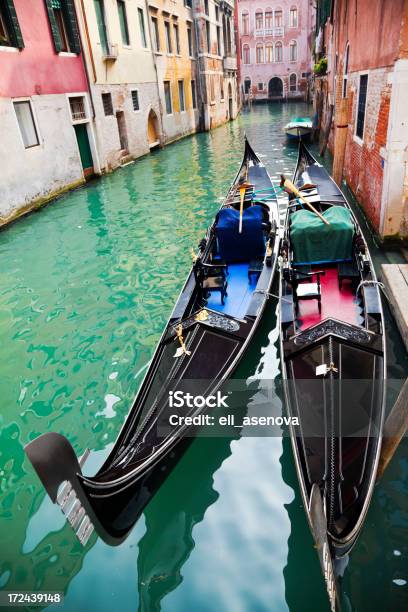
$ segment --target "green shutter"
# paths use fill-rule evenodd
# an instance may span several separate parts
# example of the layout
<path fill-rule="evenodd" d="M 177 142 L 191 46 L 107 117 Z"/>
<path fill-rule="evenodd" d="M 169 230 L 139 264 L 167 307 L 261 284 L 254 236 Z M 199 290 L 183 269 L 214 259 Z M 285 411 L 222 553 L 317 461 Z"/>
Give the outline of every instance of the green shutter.
<path fill-rule="evenodd" d="M 59 53 L 61 50 L 61 42 L 59 33 L 53 10 L 54 8 L 54 4 L 57 0 L 45 0 L 50 25 L 56 53 Z"/>
<path fill-rule="evenodd" d="M 73 53 L 80 54 L 81 52 L 81 48 L 79 32 L 75 8 L 74 4 L 74 0 L 63 0 L 62 4 L 62 8 L 67 28 L 67 33 L 69 41 L 70 48 Z"/>
<path fill-rule="evenodd" d="M 5 2 L 12 28 L 13 44 L 20 49 L 24 48 L 24 43 L 16 12 L 14 5 L 14 0 L 6 0 Z"/>

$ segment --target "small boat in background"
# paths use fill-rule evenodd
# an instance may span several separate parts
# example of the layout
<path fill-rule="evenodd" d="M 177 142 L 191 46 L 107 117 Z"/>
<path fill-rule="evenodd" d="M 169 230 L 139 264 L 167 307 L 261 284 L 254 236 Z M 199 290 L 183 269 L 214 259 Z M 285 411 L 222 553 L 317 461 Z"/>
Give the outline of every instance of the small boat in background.
<path fill-rule="evenodd" d="M 244 158 L 225 200 L 199 246 L 199 254 L 193 254 L 193 265 L 154 354 L 149 368 L 113 448 L 98 472 L 91 477 L 83 473 L 82 465 L 69 441 L 58 433 L 45 433 L 25 446 L 26 453 L 53 502 L 59 505 L 83 546 L 95 529 L 108 544 L 117 545 L 125 539 L 148 503 L 183 454 L 193 438 L 194 426 L 169 422 L 169 416 L 177 411 L 170 400 L 175 393 L 201 400 L 215 394 L 239 363 L 259 323 L 267 301 L 276 266 L 280 242 L 278 205 L 275 191 L 266 169 L 246 140 Z M 205 406 L 201 402 L 191 403 L 181 409 L 182 416 L 195 418 L 204 412 Z"/>
<path fill-rule="evenodd" d="M 313 126 L 313 121 L 309 118 L 293 118 L 284 128 L 285 132 L 288 138 L 293 139 L 299 139 L 309 137 L 312 132 Z"/>
<path fill-rule="evenodd" d="M 385 395 L 386 360 L 383 314 L 380 289 L 366 241 L 345 197 L 328 173 L 301 142 L 297 166 L 292 182 L 282 177 L 282 184 L 292 197 L 288 206 L 281 251 L 280 320 L 282 366 L 286 405 L 289 415 L 298 421 L 290 429 L 294 457 L 304 505 L 321 563 L 333 612 L 339 610 L 339 592 L 336 581 L 341 576 L 349 554 L 362 528 L 374 487 L 381 448 Z"/>

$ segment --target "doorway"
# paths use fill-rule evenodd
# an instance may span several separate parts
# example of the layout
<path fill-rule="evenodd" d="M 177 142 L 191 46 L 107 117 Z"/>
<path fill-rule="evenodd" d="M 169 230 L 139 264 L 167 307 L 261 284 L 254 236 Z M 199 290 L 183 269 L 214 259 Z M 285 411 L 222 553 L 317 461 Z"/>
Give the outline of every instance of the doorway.
<path fill-rule="evenodd" d="M 273 77 L 275 78 L 270 79 L 268 87 L 268 94 L 269 98 L 282 98 L 283 96 L 283 84 L 282 80 L 278 77 Z"/>
<path fill-rule="evenodd" d="M 86 177 L 92 175 L 94 171 L 92 153 L 90 147 L 86 123 L 82 123 L 80 124 L 76 124 L 73 126 L 75 131 L 77 141 L 80 155 L 81 162 L 85 178 Z"/>
<path fill-rule="evenodd" d="M 233 118 L 233 105 L 232 90 L 231 83 L 229 83 L 228 88 L 229 107 L 229 120 L 232 120 Z"/>
<path fill-rule="evenodd" d="M 117 111 L 116 116 L 118 127 L 120 146 L 121 150 L 127 153 L 128 151 L 128 141 L 126 125 L 125 117 L 123 111 Z"/>
<path fill-rule="evenodd" d="M 151 109 L 148 117 L 147 134 L 149 148 L 154 148 L 160 144 L 159 131 L 159 126 L 157 117 L 156 113 Z"/>

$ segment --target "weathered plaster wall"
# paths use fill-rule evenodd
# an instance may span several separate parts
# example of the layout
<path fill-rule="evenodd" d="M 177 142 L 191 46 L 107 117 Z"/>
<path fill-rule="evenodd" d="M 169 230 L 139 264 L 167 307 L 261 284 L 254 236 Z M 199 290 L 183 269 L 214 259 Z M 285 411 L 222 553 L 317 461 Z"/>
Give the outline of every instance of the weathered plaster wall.
<path fill-rule="evenodd" d="M 72 125 L 67 97 L 63 94 L 32 96 L 32 104 L 40 141 L 40 145 L 28 149 L 24 147 L 11 99 L 0 98 L 0 123 L 2 130 L 2 141 L 0 149 L 0 168 L 2 168 L 0 186 L 0 225 L 28 207 L 33 206 L 54 193 L 84 181 L 79 153 L 74 130 Z"/>

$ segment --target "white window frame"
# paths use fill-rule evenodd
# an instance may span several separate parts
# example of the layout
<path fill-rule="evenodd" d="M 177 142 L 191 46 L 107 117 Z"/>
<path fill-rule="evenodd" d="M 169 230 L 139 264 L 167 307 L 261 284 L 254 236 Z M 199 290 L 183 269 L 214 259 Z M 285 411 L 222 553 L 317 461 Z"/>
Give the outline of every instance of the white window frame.
<path fill-rule="evenodd" d="M 298 59 L 298 45 L 296 40 L 295 39 L 291 39 L 289 43 L 289 62 L 292 63 L 297 63 Z M 294 59 L 291 58 L 291 54 L 292 48 L 295 48 L 296 50 L 296 54 L 295 52 L 296 58 Z"/>
<path fill-rule="evenodd" d="M 33 103 L 31 97 L 19 97 L 15 98 L 11 98 L 11 102 L 18 132 L 21 142 L 24 151 L 34 150 L 43 146 L 43 141 L 40 133 L 38 121 Z M 28 102 L 30 105 L 31 112 L 37 136 L 38 140 L 38 144 L 27 147 L 25 145 L 21 131 L 20 125 L 18 119 L 14 106 L 14 102 Z M 71 118 L 71 113 L 69 115 Z"/>
<path fill-rule="evenodd" d="M 69 115 L 72 125 L 87 123 L 90 121 L 90 109 L 88 97 L 86 92 L 80 92 L 73 94 L 74 93 L 66 94 L 67 103 Z M 82 96 L 84 99 L 85 119 L 73 120 L 71 111 L 70 100 L 72 98 L 77 98 Z"/>
<path fill-rule="evenodd" d="M 370 80 L 370 71 L 358 71 L 358 83 L 356 99 L 355 114 L 353 133 L 353 138 L 354 142 L 355 142 L 361 146 L 363 146 L 364 142 L 364 138 L 366 129 L 367 105 Z M 357 134 L 357 127 L 358 109 L 360 90 L 360 84 L 361 76 L 365 76 L 363 75 L 367 75 L 367 92 L 365 109 L 364 120 L 363 134 L 363 138 L 360 138 Z"/>
<path fill-rule="evenodd" d="M 294 93 L 298 91 L 298 80 L 299 80 L 296 72 L 291 72 L 289 75 L 289 93 Z M 290 80 L 293 75 L 295 76 L 295 89 L 293 90 L 291 90 L 291 85 Z"/>
<path fill-rule="evenodd" d="M 299 7 L 295 5 L 291 5 L 289 8 L 289 28 L 294 29 L 299 27 Z M 296 9 L 296 25 L 292 25 L 291 22 L 291 11 L 293 10 Z"/>

